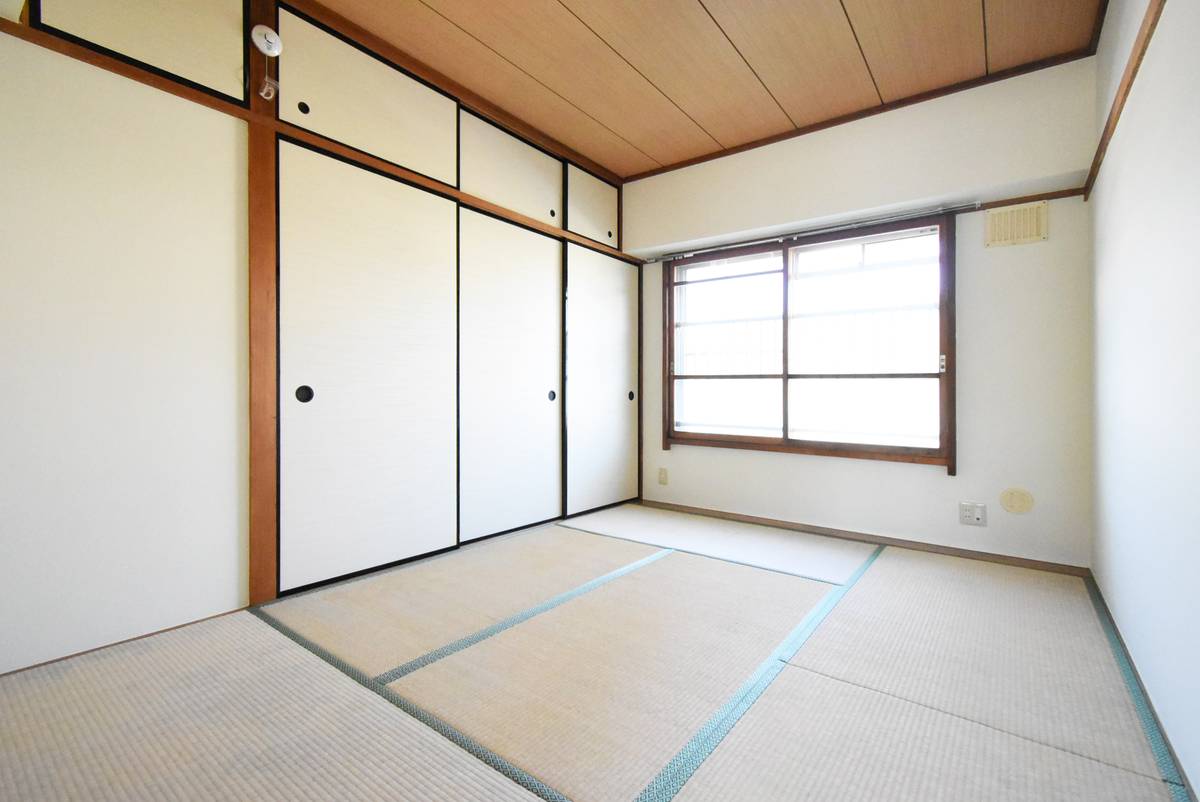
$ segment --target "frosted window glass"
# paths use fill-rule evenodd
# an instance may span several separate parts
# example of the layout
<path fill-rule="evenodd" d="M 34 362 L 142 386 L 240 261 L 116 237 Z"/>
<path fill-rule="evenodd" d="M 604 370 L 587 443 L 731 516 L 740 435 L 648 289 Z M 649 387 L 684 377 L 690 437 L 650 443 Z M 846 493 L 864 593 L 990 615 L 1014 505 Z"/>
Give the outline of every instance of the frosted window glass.
<path fill-rule="evenodd" d="M 925 309 L 852 313 L 839 315 L 792 318 L 789 324 L 789 371 L 794 374 L 873 373 L 938 373 L 940 320 L 937 306 Z"/>
<path fill-rule="evenodd" d="M 674 414 L 676 431 L 710 433 L 778 438 L 782 436 L 782 379 L 694 379 L 674 381 Z"/>
<path fill-rule="evenodd" d="M 693 281 L 735 276 L 772 271 L 781 271 L 783 267 L 781 250 L 772 252 L 755 254 L 683 265 L 676 268 L 675 282 Z"/>
<path fill-rule="evenodd" d="M 851 244 L 817 245 L 792 250 L 792 275 L 789 284 L 789 373 L 934 373 L 939 370 L 940 338 L 940 286 L 939 239 L 937 233 L 925 233 L 892 240 L 866 240 Z"/>
<path fill-rule="evenodd" d="M 675 290 L 675 373 L 679 375 L 777 374 L 782 372 L 782 294 L 783 276 L 782 272 L 776 274 L 738 278 L 677 286 Z"/>
<path fill-rule="evenodd" d="M 789 437 L 797 440 L 936 448 L 939 444 L 939 379 L 800 379 L 789 382 Z"/>

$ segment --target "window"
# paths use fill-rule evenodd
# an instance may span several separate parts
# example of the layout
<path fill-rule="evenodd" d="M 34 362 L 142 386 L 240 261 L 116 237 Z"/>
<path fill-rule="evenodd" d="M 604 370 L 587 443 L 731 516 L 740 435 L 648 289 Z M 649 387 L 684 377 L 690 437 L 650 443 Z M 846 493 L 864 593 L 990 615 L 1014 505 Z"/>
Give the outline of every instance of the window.
<path fill-rule="evenodd" d="M 745 448 L 925 463 L 955 468 L 953 216 L 941 216 L 712 252 L 674 260 L 664 265 L 664 448 L 677 444 Z"/>

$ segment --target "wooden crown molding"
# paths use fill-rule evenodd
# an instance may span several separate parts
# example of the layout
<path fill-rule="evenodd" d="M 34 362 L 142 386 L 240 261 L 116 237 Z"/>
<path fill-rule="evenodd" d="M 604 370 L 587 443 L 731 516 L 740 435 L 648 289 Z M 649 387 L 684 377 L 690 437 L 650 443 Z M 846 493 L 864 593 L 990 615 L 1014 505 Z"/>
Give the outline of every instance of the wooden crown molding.
<path fill-rule="evenodd" d="M 1150 0 L 1108 114 L 1084 187 L 1085 200 L 1089 199 L 1098 176 L 1100 168 L 1149 45 L 1162 13 L 1166 0 Z"/>

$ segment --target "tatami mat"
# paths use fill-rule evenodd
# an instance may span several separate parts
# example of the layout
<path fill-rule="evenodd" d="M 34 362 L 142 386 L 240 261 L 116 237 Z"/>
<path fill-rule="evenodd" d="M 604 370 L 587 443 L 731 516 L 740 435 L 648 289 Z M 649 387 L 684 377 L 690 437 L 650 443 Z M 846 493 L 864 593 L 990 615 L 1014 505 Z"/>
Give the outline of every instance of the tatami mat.
<path fill-rule="evenodd" d="M 652 508 L 638 504 L 626 504 L 566 520 L 562 525 L 606 535 L 713 557 L 833 583 L 843 583 L 873 551 L 874 545 L 801 532 Z"/>
<path fill-rule="evenodd" d="M 675 797 L 676 802 L 765 802 L 769 800 L 871 800 L 875 802 L 956 802 L 967 800 L 1004 802 L 1170 802 L 1171 796 L 1163 782 L 1119 769 L 896 698 L 790 666 L 783 671 Z"/>
<path fill-rule="evenodd" d="M 283 600 L 263 608 L 269 616 L 367 674 L 375 676 L 573 588 L 655 553 L 656 548 L 546 525 L 536 530 L 474 544 L 446 555 Z"/>
<path fill-rule="evenodd" d="M 827 593 L 827 584 L 676 552 L 540 616 L 394 682 L 389 687 L 575 801 L 632 800 Z"/>
<path fill-rule="evenodd" d="M 900 549 L 887 549 L 790 663 L 926 705 L 1024 737 L 1156 778 L 1161 776 L 1118 667 L 1082 580 L 1076 577 Z"/>
<path fill-rule="evenodd" d="M 536 802 L 536 797 L 246 613 L 237 613 L 0 678 L 0 799 L 15 800 L 409 800 Z"/>

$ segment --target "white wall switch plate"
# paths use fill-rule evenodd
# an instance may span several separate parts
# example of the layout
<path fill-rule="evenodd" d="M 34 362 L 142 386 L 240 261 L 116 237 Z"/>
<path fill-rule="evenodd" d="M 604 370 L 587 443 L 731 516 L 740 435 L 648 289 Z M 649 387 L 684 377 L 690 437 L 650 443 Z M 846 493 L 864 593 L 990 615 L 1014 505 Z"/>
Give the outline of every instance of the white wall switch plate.
<path fill-rule="evenodd" d="M 986 504 L 975 502 L 959 502 L 959 522 L 963 525 L 980 526 L 987 527 L 987 508 Z"/>
<path fill-rule="evenodd" d="M 668 484 L 668 470 L 664 467 L 660 467 L 658 470 L 658 483 L 664 486 Z"/>

